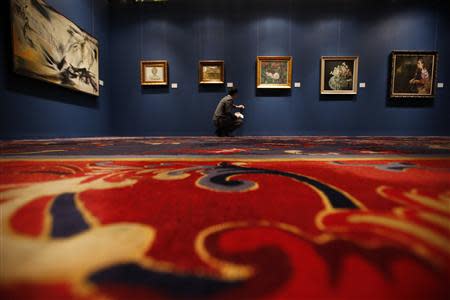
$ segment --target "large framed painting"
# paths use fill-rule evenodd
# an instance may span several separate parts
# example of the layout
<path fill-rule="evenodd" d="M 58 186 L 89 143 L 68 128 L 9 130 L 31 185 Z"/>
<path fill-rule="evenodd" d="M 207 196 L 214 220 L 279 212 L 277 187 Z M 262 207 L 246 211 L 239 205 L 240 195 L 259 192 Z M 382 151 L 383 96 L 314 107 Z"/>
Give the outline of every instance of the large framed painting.
<path fill-rule="evenodd" d="M 320 88 L 321 94 L 357 94 L 358 72 L 358 66 L 359 58 L 356 56 L 321 56 L 321 75 Z"/>
<path fill-rule="evenodd" d="M 51 7 L 44 0 L 11 0 L 11 10 L 14 69 L 16 73 L 94 95 L 99 95 L 99 46 L 97 40 L 61 14 Z"/>
<path fill-rule="evenodd" d="M 147 60 L 145 61 L 141 61 L 141 85 L 168 85 L 168 62 L 165 60 Z"/>
<path fill-rule="evenodd" d="M 435 96 L 436 76 L 438 57 L 438 53 L 435 51 L 393 51 L 391 57 L 390 98 L 432 98 Z"/>
<path fill-rule="evenodd" d="M 224 60 L 203 60 L 199 62 L 199 84 L 224 84 Z"/>
<path fill-rule="evenodd" d="M 291 88 L 292 80 L 292 56 L 257 56 L 257 88 L 282 89 L 287 89 Z"/>

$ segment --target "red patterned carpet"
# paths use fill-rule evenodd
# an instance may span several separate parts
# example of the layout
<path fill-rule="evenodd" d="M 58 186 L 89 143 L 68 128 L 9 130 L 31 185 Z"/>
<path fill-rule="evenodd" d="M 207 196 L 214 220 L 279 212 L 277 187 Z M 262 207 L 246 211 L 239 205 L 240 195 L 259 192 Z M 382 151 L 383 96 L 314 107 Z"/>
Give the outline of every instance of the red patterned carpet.
<path fill-rule="evenodd" d="M 113 300 L 171 299 L 449 299 L 450 265 L 450 138 L 409 138 L 288 137 L 282 138 L 158 138 L 32 141 L 1 141 L 0 178 L 1 250 L 0 299 L 109 299 Z"/>

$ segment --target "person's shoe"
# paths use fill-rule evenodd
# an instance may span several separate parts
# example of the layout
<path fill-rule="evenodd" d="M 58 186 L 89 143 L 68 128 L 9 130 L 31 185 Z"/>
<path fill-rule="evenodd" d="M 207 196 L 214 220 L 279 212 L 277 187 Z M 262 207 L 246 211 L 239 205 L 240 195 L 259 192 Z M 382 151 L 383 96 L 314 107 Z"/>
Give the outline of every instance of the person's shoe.
<path fill-rule="evenodd" d="M 220 137 L 224 137 L 225 135 L 221 130 L 217 129 L 215 132 L 216 136 Z"/>

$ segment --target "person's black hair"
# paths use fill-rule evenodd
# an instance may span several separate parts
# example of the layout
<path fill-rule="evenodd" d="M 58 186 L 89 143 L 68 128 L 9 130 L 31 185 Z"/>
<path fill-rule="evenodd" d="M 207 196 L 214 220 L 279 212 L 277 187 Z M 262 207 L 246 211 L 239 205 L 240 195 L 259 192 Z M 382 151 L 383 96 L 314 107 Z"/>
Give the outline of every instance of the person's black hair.
<path fill-rule="evenodd" d="M 228 89 L 228 95 L 233 96 L 238 93 L 238 89 L 233 87 L 233 88 Z"/>
<path fill-rule="evenodd" d="M 425 62 L 424 57 L 419 56 L 417 59 L 417 62 L 421 61 L 424 69 L 428 69 L 427 66 L 427 64 Z"/>

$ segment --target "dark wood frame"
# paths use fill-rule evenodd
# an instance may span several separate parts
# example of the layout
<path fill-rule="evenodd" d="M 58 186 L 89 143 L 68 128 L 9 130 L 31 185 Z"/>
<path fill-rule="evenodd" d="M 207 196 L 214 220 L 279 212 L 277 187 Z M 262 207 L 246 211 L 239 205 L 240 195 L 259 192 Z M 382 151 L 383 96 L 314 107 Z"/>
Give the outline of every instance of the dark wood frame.
<path fill-rule="evenodd" d="M 390 71 L 389 92 L 389 97 L 392 98 L 434 98 L 436 93 L 437 72 L 438 62 L 438 51 L 422 51 L 400 50 L 394 50 L 391 54 L 391 67 Z M 432 55 L 434 64 L 433 66 L 433 70 L 430 71 L 431 81 L 431 92 L 429 95 L 425 95 L 410 93 L 394 93 L 395 68 L 396 58 L 398 55 L 417 56 L 428 56 Z"/>

